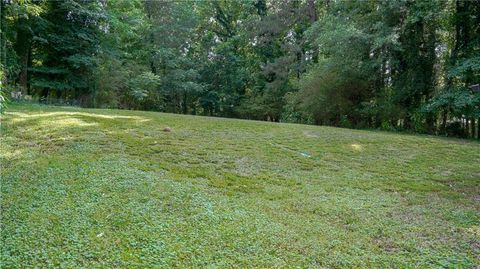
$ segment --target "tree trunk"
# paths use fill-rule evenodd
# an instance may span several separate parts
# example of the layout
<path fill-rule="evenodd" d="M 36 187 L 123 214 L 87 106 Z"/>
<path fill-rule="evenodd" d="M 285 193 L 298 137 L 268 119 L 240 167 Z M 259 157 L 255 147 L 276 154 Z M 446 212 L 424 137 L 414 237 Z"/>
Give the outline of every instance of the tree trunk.
<path fill-rule="evenodd" d="M 42 91 L 43 103 L 47 104 L 48 102 L 49 89 L 48 88 L 44 88 Z"/>
<path fill-rule="evenodd" d="M 151 47 L 149 48 L 150 50 L 150 56 L 149 63 L 151 71 L 154 74 L 156 74 L 156 69 L 154 61 L 155 52 L 154 47 L 155 49 L 155 36 L 153 30 L 154 29 L 149 29 L 150 33 L 148 35 L 148 43 L 149 41 Z M 151 8 L 153 8 L 149 6 L 149 2 L 148 1 L 144 3 L 145 5 L 147 16 L 150 22 L 152 22 L 153 18 L 152 19 Z"/>
<path fill-rule="evenodd" d="M 3 55 L 4 49 L 3 42 L 5 38 L 4 37 L 4 18 L 4 2 L 2 1 L 0 1 L 0 94 L 1 94 L 3 78 L 2 74 L 4 69 L 3 68 L 4 60 Z"/>
<path fill-rule="evenodd" d="M 27 67 L 27 72 L 29 68 L 32 67 L 33 62 L 32 59 L 32 46 L 29 46 L 28 56 Z M 28 95 L 32 95 L 31 82 L 30 84 L 31 78 L 31 72 L 28 72 L 27 75 L 27 93 Z"/>
<path fill-rule="evenodd" d="M 29 60 L 28 57 L 28 53 L 26 53 L 22 58 L 20 64 L 21 62 L 21 70 L 19 75 L 18 82 L 21 88 L 22 94 L 23 95 L 29 94 L 28 93 L 28 64 Z"/>
<path fill-rule="evenodd" d="M 188 95 L 187 97 L 187 93 L 185 90 L 183 98 L 183 114 L 187 114 L 188 110 L 187 103 Z"/>
<path fill-rule="evenodd" d="M 480 140 L 480 118 L 478 118 L 477 121 L 477 139 Z"/>
<path fill-rule="evenodd" d="M 448 133 L 446 133 L 447 117 L 447 111 L 443 111 L 442 123 L 442 127 L 441 132 L 442 133 L 446 135 Z"/>
<path fill-rule="evenodd" d="M 435 126 L 434 128 L 435 119 L 434 117 L 430 112 L 426 117 L 427 132 L 430 134 L 434 134 Z"/>
<path fill-rule="evenodd" d="M 22 96 L 28 94 L 27 86 L 28 80 L 28 69 L 29 57 L 31 48 L 31 36 L 28 30 L 29 28 L 28 24 L 28 20 L 24 18 L 19 18 L 17 24 L 17 40 L 14 48 L 16 52 L 20 59 L 20 71 L 18 79 L 18 83 L 21 88 Z"/>
<path fill-rule="evenodd" d="M 314 24 L 318 19 L 317 11 L 316 6 L 315 0 L 308 0 L 307 7 L 308 5 L 308 14 L 310 22 L 310 24 Z M 313 48 L 312 60 L 314 63 L 318 63 L 318 57 L 319 53 L 318 48 L 314 43 Z"/>

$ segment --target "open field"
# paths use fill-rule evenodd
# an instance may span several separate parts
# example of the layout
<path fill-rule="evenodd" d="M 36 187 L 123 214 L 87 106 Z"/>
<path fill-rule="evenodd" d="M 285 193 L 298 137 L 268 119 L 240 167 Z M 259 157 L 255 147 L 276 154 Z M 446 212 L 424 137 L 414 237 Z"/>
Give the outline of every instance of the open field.
<path fill-rule="evenodd" d="M 15 105 L 2 116 L 1 139 L 1 268 L 30 267 L 105 268 L 198 267 L 227 268 L 231 267 L 396 268 L 474 268 L 480 265 L 480 144 L 472 141 L 369 131 L 144 112 Z M 168 133 L 162 131 L 167 125 L 174 130 Z"/>

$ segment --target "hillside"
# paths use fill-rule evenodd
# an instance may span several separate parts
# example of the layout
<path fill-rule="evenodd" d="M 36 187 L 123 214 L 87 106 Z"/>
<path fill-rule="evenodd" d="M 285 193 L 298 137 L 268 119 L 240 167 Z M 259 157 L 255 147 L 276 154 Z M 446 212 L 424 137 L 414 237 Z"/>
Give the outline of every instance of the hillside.
<path fill-rule="evenodd" d="M 169 267 L 244 267 L 395 268 L 427 267 L 468 268 L 480 265 L 480 143 L 464 140 L 325 127 L 131 111 L 86 109 L 14 105 L 2 116 L 1 137 L 1 252 L 0 267 L 86 267 L 124 268 Z M 162 131 L 167 126 L 172 128 L 171 132 Z"/>

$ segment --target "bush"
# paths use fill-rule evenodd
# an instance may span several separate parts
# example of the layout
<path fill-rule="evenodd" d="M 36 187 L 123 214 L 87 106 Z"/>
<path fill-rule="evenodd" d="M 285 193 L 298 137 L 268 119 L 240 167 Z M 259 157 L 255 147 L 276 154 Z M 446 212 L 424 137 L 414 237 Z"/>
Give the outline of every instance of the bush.
<path fill-rule="evenodd" d="M 159 76 L 150 72 L 144 72 L 134 78 L 129 82 L 130 90 L 130 95 L 139 101 L 143 101 L 150 94 L 157 89 L 161 82 L 161 80 Z"/>
<path fill-rule="evenodd" d="M 447 124 L 446 128 L 446 132 L 447 136 L 454 137 L 458 137 L 463 138 L 467 137 L 467 134 L 464 129 L 461 122 L 457 121 L 456 121 L 448 124 Z"/>

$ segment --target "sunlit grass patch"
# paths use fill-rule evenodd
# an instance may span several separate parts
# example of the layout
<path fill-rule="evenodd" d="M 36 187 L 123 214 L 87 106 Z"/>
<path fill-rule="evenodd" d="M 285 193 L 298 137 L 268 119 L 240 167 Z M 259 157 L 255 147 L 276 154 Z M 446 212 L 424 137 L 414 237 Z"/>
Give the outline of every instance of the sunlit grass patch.
<path fill-rule="evenodd" d="M 362 151 L 363 148 L 362 145 L 354 143 L 355 144 L 351 144 L 351 146 L 354 151 Z"/>

